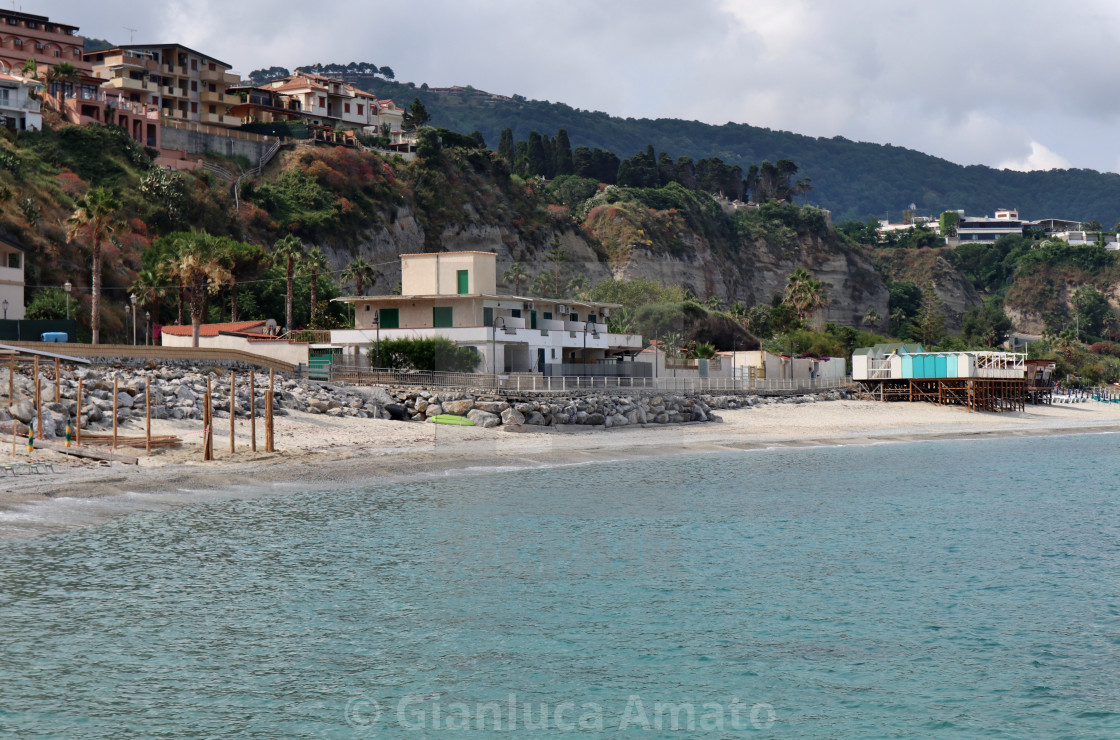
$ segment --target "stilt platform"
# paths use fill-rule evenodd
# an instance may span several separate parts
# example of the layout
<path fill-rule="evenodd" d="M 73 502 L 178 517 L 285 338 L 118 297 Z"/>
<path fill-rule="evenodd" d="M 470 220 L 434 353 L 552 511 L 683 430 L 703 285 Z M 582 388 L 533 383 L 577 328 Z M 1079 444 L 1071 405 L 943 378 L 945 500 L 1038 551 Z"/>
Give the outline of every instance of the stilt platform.
<path fill-rule="evenodd" d="M 928 402 L 943 405 L 963 406 L 973 411 L 1023 411 L 1028 398 L 1026 379 L 945 378 L 941 379 L 907 379 L 865 380 L 861 381 L 867 396 L 882 401 Z"/>

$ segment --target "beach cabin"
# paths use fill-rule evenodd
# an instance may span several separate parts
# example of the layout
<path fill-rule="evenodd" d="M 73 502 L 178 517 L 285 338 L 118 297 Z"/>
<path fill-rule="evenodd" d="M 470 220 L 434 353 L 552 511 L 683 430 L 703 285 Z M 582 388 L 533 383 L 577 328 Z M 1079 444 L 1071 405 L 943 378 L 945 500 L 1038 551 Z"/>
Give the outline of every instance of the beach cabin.
<path fill-rule="evenodd" d="M 1028 397 L 1026 356 L 1021 353 L 990 351 L 928 352 L 920 344 L 885 343 L 853 351 L 853 381 L 862 383 L 870 392 L 881 400 L 918 400 L 961 405 L 983 410 L 1002 410 L 1022 407 Z"/>

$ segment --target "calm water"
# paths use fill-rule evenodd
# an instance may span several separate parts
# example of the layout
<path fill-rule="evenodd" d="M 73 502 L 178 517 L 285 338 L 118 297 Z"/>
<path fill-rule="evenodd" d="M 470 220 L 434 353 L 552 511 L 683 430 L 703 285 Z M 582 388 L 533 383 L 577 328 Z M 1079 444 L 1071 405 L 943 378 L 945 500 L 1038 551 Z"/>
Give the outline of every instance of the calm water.
<path fill-rule="evenodd" d="M 1119 436 L 1098 436 L 768 451 L 520 471 L 347 490 L 202 502 L 31 540 L 0 542 L 0 737 L 292 738 L 553 737 L 1105 738 L 1120 735 L 1120 516 L 1117 506 Z"/>

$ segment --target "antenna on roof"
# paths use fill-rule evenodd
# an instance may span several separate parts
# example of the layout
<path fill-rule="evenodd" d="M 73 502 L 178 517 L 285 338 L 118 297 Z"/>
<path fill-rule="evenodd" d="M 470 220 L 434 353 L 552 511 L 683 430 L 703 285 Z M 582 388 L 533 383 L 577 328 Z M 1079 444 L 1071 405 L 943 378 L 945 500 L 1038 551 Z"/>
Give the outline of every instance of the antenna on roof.
<path fill-rule="evenodd" d="M 127 27 L 121 27 L 130 32 L 130 38 L 129 40 L 130 44 L 133 43 L 133 35 L 138 29 Z"/>

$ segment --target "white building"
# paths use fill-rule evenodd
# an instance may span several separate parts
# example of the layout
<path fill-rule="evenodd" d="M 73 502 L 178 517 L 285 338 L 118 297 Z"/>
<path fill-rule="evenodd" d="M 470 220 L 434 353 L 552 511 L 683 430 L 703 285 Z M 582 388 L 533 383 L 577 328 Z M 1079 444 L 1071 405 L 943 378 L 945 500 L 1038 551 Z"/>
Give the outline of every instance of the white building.
<path fill-rule="evenodd" d="M 41 82 L 12 74 L 0 74 L 0 113 L 3 117 L 2 124 L 12 131 L 38 130 L 42 128 L 42 120 L 40 102 L 32 93 L 42 93 L 43 86 Z"/>
<path fill-rule="evenodd" d="M 3 309 L 3 318 L 10 320 L 18 320 L 25 318 L 25 258 L 26 248 L 13 238 L 4 234 L 0 234 L 0 305 Z"/>
<path fill-rule="evenodd" d="M 313 125 L 333 129 L 337 128 L 361 130 L 380 135 L 382 124 L 388 125 L 390 132 L 401 131 L 404 111 L 397 108 L 392 100 L 380 100 L 374 95 L 339 80 L 311 73 L 299 73 L 267 84 L 264 88 L 280 95 L 289 102 L 288 107 L 298 110 L 303 118 Z"/>
<path fill-rule="evenodd" d="M 963 211 L 958 211 L 960 218 L 957 228 L 956 241 L 960 243 L 977 242 L 994 242 L 1004 236 L 1022 236 L 1025 224 L 1019 217 L 1018 211 L 1014 209 L 998 209 L 993 217 L 966 217 Z"/>
<path fill-rule="evenodd" d="M 539 372 L 548 375 L 630 375 L 639 369 L 623 358 L 632 358 L 643 349 L 640 335 L 610 333 L 605 321 L 617 304 L 499 294 L 496 288 L 496 254 L 488 252 L 453 252 L 401 255 L 402 295 L 345 297 L 334 300 L 354 305 L 355 329 L 331 330 L 331 343 L 353 358 L 369 359 L 372 344 L 392 339 L 445 337 L 458 345 L 475 347 L 480 357 L 477 372 Z"/>

